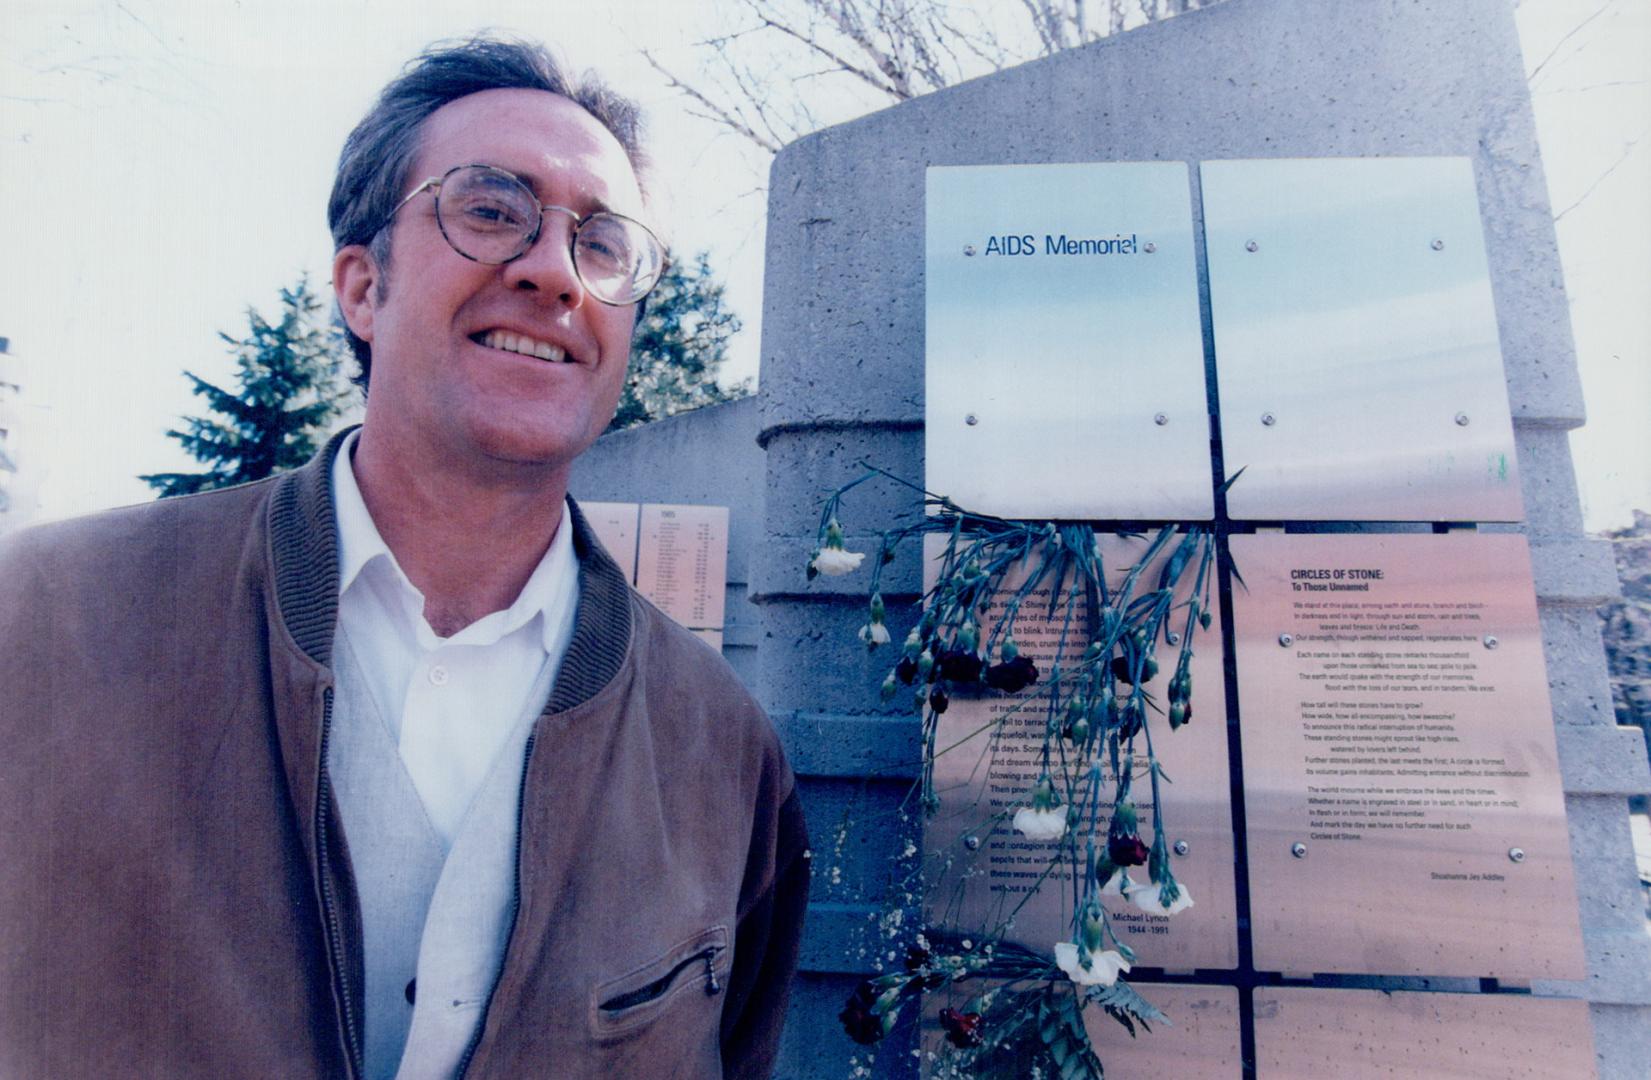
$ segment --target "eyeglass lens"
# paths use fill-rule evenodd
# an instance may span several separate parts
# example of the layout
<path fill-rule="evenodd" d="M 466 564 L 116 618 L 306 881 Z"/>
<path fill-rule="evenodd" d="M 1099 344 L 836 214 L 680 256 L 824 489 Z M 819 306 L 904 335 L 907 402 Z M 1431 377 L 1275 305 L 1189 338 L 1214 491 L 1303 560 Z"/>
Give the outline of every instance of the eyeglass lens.
<path fill-rule="evenodd" d="M 481 263 L 503 264 L 525 253 L 540 222 L 540 203 L 519 180 L 505 172 L 484 166 L 465 166 L 444 177 L 436 202 L 438 221 L 447 240 L 462 254 Z M 632 303 L 651 290 L 663 267 L 663 254 L 656 239 L 639 223 L 619 215 L 598 213 L 583 220 L 576 229 L 573 244 L 573 265 L 587 291 L 603 302 L 618 304 Z"/>

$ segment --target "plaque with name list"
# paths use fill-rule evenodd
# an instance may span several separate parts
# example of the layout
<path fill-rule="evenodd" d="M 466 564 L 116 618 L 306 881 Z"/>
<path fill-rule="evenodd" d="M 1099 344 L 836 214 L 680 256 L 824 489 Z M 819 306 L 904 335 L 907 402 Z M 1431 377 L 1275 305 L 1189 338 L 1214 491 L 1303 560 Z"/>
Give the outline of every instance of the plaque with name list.
<path fill-rule="evenodd" d="M 1571 856 L 1528 549 L 1518 534 L 1233 535 L 1230 555 L 1248 587 L 1233 593 L 1255 967 L 1263 971 L 1563 979 L 1583 978 L 1584 966 Z"/>
<path fill-rule="evenodd" d="M 938 727 L 934 783 L 942 805 L 923 828 L 929 880 L 925 896 L 927 922 L 964 932 L 989 930 L 1012 918 L 1006 938 L 1047 954 L 1058 941 L 1070 940 L 1074 882 L 1069 862 L 1043 877 L 1056 845 L 1028 839 L 1012 830 L 1009 820 L 1040 776 L 1039 752 L 1046 727 L 1047 698 L 1035 698 L 1036 686 L 1016 695 L 954 696 Z M 1174 872 L 1195 905 L 1171 917 L 1144 913 L 1120 897 L 1105 900 L 1114 929 L 1136 952 L 1139 966 L 1182 970 L 1237 966 L 1234 858 L 1219 609 L 1211 631 L 1198 631 L 1189 668 L 1193 683 L 1191 721 L 1172 733 L 1162 713 L 1150 712 L 1154 746 L 1168 782 L 1162 788 Z M 1039 585 L 1022 604 L 1013 629 L 1018 645 L 1046 678 L 1065 628 L 1064 664 L 1069 670 L 1088 644 L 1080 602 L 1068 624 L 1064 601 L 1049 615 L 1051 585 Z M 1150 539 L 1103 535 L 1097 545 L 1110 583 L 1116 586 L 1139 560 Z M 990 627 L 1006 598 L 1025 580 L 1024 568 L 1006 574 L 980 625 Z M 1136 776 L 1141 836 L 1151 841 L 1153 824 L 1144 776 Z M 1160 679 L 1167 680 L 1179 648 L 1159 641 Z M 929 536 L 926 551 L 931 582 L 944 540 Z M 1173 601 L 1180 606 L 1190 596 L 1193 574 L 1187 573 Z M 971 853 L 957 842 L 964 835 L 977 836 L 980 845 Z M 1186 609 L 1177 606 L 1173 627 L 1179 632 Z M 1104 844 L 1108 805 L 1101 812 L 1100 837 Z M 1161 705 L 1162 686 L 1146 685 Z M 1131 872 L 1136 881 L 1146 881 L 1144 866 Z M 1156 560 L 1142 577 L 1150 580 L 1161 563 Z M 995 734 L 978 734 L 1001 718 Z M 1144 743 L 1136 767 L 1146 769 Z M 951 859 L 943 876 L 934 871 Z"/>
<path fill-rule="evenodd" d="M 1134 1036 L 1096 1005 L 1084 1010 L 1084 1025 L 1109 1080 L 1163 1080 L 1167 1077 L 1195 1077 L 1204 1080 L 1238 1079 L 1242 1074 L 1238 992 L 1232 987 L 1204 985 L 1132 982 L 1133 987 L 1170 1019 L 1168 1024 L 1153 1024 L 1150 1030 L 1138 1027 Z M 953 991 L 925 994 L 922 1040 L 928 1065 L 924 1075 L 937 1075 L 932 1063 L 946 1056 L 945 1036 L 937 1018 L 942 1007 L 962 1009 L 987 988 L 977 982 L 965 981 L 954 985 Z"/>
<path fill-rule="evenodd" d="M 1258 987 L 1254 993 L 1256 1075 L 1263 1080 L 1373 1080 L 1396 1077 L 1426 1077 L 1432 1080 L 1514 1080 L 1521 1077 L 1581 1080 L 1597 1076 L 1588 1002 L 1504 994 L 1459 994 L 1348 989 Z"/>
<path fill-rule="evenodd" d="M 1497 323 L 1471 162 L 1466 157 L 1211 161 L 1200 165 L 1211 305 L 1225 464 L 1229 476 L 1245 470 L 1228 495 L 1229 516 L 1239 520 L 1518 521 L 1522 504 Z"/>
<path fill-rule="evenodd" d="M 729 511 L 726 507 L 652 504 L 580 502 L 580 507 L 598 538 L 620 566 L 639 593 L 715 648 L 721 649 L 724 628 Z"/>
<path fill-rule="evenodd" d="M 1187 165 L 1180 162 L 929 167 L 926 181 L 925 486 L 974 511 L 1012 518 L 1200 520 L 1213 516 L 1209 416 Z"/>

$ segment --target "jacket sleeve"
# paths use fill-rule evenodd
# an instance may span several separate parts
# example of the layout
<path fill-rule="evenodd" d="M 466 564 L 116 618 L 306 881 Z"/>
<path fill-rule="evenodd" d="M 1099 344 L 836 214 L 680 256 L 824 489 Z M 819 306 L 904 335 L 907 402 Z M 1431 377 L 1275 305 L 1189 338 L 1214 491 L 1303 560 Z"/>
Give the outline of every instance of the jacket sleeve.
<path fill-rule="evenodd" d="M 725 1080 L 769 1080 L 777 1055 L 793 977 L 796 971 L 808 895 L 810 868 L 807 833 L 795 784 L 778 811 L 772 842 L 753 843 L 752 862 L 764 862 L 757 852 L 772 859 L 773 873 L 767 887 L 760 891 L 738 920 L 733 963 L 721 1029 L 722 1062 Z"/>

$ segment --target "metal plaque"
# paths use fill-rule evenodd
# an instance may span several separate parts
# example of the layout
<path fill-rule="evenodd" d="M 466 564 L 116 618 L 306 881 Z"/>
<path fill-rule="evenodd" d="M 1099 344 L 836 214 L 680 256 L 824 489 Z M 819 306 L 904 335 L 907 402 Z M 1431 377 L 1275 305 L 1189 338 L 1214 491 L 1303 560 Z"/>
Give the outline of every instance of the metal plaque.
<path fill-rule="evenodd" d="M 580 507 L 597 538 L 618 564 L 636 590 L 680 624 L 720 651 L 724 632 L 729 512 L 727 507 L 655 504 L 580 502 Z"/>
<path fill-rule="evenodd" d="M 1497 326 L 1470 159 L 1460 158 L 1207 161 L 1200 166 L 1225 465 L 1229 476 L 1245 470 L 1228 494 L 1229 514 L 1237 520 L 1516 521 L 1523 513 Z"/>
<path fill-rule="evenodd" d="M 1249 587 L 1233 591 L 1255 967 L 1266 971 L 1564 979 L 1583 978 L 1584 965 L 1570 851 L 1528 550 L 1521 535 L 1461 534 L 1232 536 L 1232 562 Z"/>
<path fill-rule="evenodd" d="M 1045 708 L 1026 708 L 1032 690 L 1014 696 L 954 697 L 939 726 L 934 781 L 941 808 L 924 826 L 927 923 L 967 931 L 989 931 L 1013 919 L 1004 937 L 1048 954 L 1057 941 L 1070 940 L 1074 884 L 1069 865 L 1042 877 L 1055 846 L 1014 833 L 1008 820 L 1041 775 L 1038 755 L 1046 725 Z M 1173 970 L 1237 966 L 1234 855 L 1218 609 L 1213 631 L 1200 631 L 1190 669 L 1193 682 L 1192 720 L 1173 733 L 1160 713 L 1150 714 L 1154 746 L 1168 781 L 1162 789 L 1175 875 L 1195 904 L 1172 917 L 1145 914 L 1120 897 L 1106 901 L 1114 929 L 1137 953 L 1137 965 Z M 1063 663 L 1070 668 L 1087 644 L 1081 613 L 1068 625 L 1063 604 L 1050 616 L 1050 586 L 1040 586 L 1025 598 L 1014 628 L 1018 645 L 1047 674 L 1064 630 L 1067 636 Z M 1105 535 L 1097 545 L 1110 583 L 1117 585 L 1139 560 L 1148 540 Z M 1010 572 L 981 621 L 990 627 L 1006 599 L 1025 579 L 1024 572 Z M 1154 818 L 1141 798 L 1140 834 L 1151 840 Z M 1177 648 L 1161 643 L 1157 648 L 1166 673 Z M 1180 606 L 1190 595 L 1192 574 L 1186 574 L 1174 602 Z M 932 575 L 941 540 L 930 536 L 929 563 Z M 972 854 L 962 837 L 973 837 L 979 844 Z M 1007 716 L 994 734 L 980 732 Z M 1157 573 L 1156 559 L 1143 578 Z"/>
<path fill-rule="evenodd" d="M 1207 399 L 1187 167 L 1180 163 L 930 167 L 926 174 L 926 486 L 973 510 L 1013 518 L 1192 520 L 1213 516 Z"/>
<path fill-rule="evenodd" d="M 1587 1002 L 1525 996 L 1397 992 L 1369 990 L 1265 987 L 1254 990 L 1256 1074 L 1260 1080 L 1324 1080 L 1372 1080 L 1396 1077 L 1426 1077 L 1432 1080 L 1512 1080 L 1520 1077 L 1581 1079 L 1597 1077 Z"/>
<path fill-rule="evenodd" d="M 594 534 L 625 575 L 627 582 L 635 583 L 639 518 L 639 505 L 635 503 L 594 502 L 580 500 L 579 506 Z"/>
<path fill-rule="evenodd" d="M 1170 1023 L 1137 1029 L 1134 1035 L 1096 1005 L 1084 1010 L 1084 1025 L 1108 1080 L 1161 1080 L 1165 1077 L 1194 1077 L 1206 1080 L 1242 1076 L 1238 993 L 1233 987 L 1187 984 L 1132 983 L 1133 987 L 1168 1017 Z M 964 1010 L 987 987 L 968 981 L 956 985 L 953 991 L 925 995 L 922 1037 L 927 1076 L 948 1075 L 943 1066 L 950 1054 L 937 1014 L 945 1006 Z M 1037 1038 L 1034 1029 L 1024 1028 L 1024 1037 Z"/>

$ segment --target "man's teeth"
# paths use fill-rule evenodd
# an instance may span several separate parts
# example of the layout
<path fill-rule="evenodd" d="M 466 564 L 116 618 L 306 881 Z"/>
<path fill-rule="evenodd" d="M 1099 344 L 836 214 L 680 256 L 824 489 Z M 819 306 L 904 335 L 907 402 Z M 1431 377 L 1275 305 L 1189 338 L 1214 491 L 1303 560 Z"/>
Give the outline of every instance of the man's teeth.
<path fill-rule="evenodd" d="M 488 347 L 535 357 L 542 360 L 553 362 L 566 362 L 568 358 L 565 351 L 552 345 L 526 336 L 493 329 L 482 336 L 481 343 Z"/>

